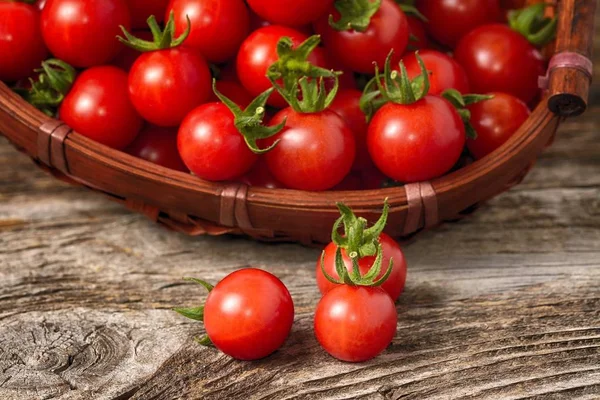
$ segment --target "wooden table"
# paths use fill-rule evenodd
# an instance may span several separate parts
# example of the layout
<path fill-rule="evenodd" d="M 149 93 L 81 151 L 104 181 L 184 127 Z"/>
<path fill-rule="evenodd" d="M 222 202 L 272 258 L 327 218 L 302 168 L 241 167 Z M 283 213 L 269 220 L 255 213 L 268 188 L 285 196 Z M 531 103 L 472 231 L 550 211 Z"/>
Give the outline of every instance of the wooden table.
<path fill-rule="evenodd" d="M 424 235 L 405 249 L 409 265 L 408 286 L 398 305 L 399 325 L 393 344 L 383 355 L 365 364 L 338 363 L 321 350 L 312 333 L 312 314 L 320 297 L 314 281 L 314 267 L 320 251 L 293 245 L 268 245 L 237 238 L 191 238 L 171 233 L 86 190 L 64 185 L 34 168 L 29 160 L 0 139 L 0 399 L 293 399 L 600 399 L 600 85 L 594 85 L 589 113 L 563 125 L 552 148 L 547 151 L 523 184 L 492 201 L 473 216 Z M 182 276 L 195 276 L 214 281 L 243 266 L 261 267 L 278 275 L 291 290 L 297 311 L 292 335 L 280 351 L 260 362 L 237 362 L 215 350 L 196 345 L 191 338 L 202 333 L 201 325 L 187 320 L 169 310 L 174 306 L 199 305 L 205 297 L 201 288 L 181 281 Z"/>

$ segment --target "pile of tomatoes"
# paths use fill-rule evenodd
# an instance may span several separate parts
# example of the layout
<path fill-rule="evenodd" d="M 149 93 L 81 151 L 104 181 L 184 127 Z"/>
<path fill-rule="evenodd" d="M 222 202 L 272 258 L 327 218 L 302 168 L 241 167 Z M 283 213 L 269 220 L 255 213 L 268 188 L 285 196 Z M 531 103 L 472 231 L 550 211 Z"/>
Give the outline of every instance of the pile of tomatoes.
<path fill-rule="evenodd" d="M 537 80 L 547 66 L 539 48 L 553 39 L 557 19 L 548 17 L 544 3 L 511 11 L 507 10 L 524 5 L 496 0 L 279 0 L 52 0 L 26 1 L 0 0 L 0 77 L 37 108 L 64 121 L 76 131 L 100 143 L 175 170 L 189 172 L 208 181 L 238 181 L 253 186 L 316 191 L 370 189 L 385 185 L 434 179 L 460 167 L 466 158 L 483 158 L 507 141 L 521 126 L 540 97 Z"/>
<path fill-rule="evenodd" d="M 403 291 L 406 282 L 407 266 L 404 255 L 398 243 L 382 232 L 385 226 L 389 208 L 385 203 L 380 220 L 368 228 L 367 221 L 356 217 L 350 208 L 338 203 L 341 216 L 333 226 L 332 241 L 325 249 L 316 265 L 316 283 L 322 295 L 314 313 L 314 331 L 316 338 L 324 350 L 337 359 L 349 362 L 362 362 L 374 358 L 387 348 L 395 336 L 398 318 L 395 303 Z M 240 360 L 254 360 L 266 357 L 281 347 L 290 333 L 294 319 L 294 305 L 290 293 L 283 283 L 273 275 L 262 270 L 248 268 L 233 272 L 215 286 L 199 279 L 187 278 L 205 287 L 209 292 L 205 305 L 199 307 L 174 309 L 185 317 L 205 323 L 206 336 L 198 340 L 203 345 L 213 345 L 226 354 Z M 343 225 L 343 233 L 337 232 Z"/>

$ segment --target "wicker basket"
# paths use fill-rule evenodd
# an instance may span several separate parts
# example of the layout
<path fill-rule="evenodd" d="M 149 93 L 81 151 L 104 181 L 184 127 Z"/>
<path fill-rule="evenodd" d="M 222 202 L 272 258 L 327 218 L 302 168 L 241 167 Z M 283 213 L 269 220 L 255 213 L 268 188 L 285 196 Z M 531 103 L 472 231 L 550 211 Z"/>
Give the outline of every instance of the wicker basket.
<path fill-rule="evenodd" d="M 306 244 L 323 243 L 330 241 L 330 229 L 338 214 L 335 203 L 342 200 L 361 215 L 372 221 L 379 216 L 384 198 L 388 198 L 391 208 L 387 232 L 394 237 L 407 237 L 421 230 L 458 217 L 478 204 L 502 192 L 521 180 L 543 148 L 551 141 L 559 124 L 564 118 L 581 114 L 585 110 L 592 73 L 591 57 L 596 3 L 592 0 L 563 0 L 558 3 L 559 32 L 546 79 L 539 79 L 548 89 L 546 96 L 513 138 L 494 153 L 455 172 L 432 181 L 385 189 L 355 192 L 309 192 L 248 187 L 238 183 L 212 183 L 203 181 L 189 174 L 169 170 L 104 146 L 74 132 L 62 122 L 49 118 L 29 105 L 0 82 L 0 132 L 41 166 L 61 178 L 103 193 L 169 228 L 192 235 L 245 234 L 261 240 L 296 241 Z"/>

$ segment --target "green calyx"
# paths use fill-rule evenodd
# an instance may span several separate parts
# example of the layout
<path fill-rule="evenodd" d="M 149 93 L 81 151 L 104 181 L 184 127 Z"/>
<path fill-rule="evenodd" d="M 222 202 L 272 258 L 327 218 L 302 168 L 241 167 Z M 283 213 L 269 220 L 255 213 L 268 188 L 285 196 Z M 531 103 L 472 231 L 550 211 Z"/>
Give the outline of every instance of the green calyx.
<path fill-rule="evenodd" d="M 360 107 L 369 121 L 378 110 L 384 105 L 391 102 L 398 104 L 413 104 L 420 100 L 428 94 L 430 87 L 429 74 L 418 52 L 415 53 L 421 71 L 420 75 L 411 80 L 403 63 L 399 64 L 400 72 L 391 69 L 392 50 L 386 60 L 383 77 L 380 73 L 379 66 L 375 65 L 375 76 L 365 87 L 360 102 Z"/>
<path fill-rule="evenodd" d="M 339 72 L 319 67 L 314 65 L 308 61 L 308 57 L 321 41 L 319 35 L 313 35 L 294 49 L 292 40 L 288 37 L 281 38 L 277 45 L 278 60 L 269 67 L 266 75 L 274 87 L 295 111 L 305 113 L 319 112 L 327 108 L 333 102 L 339 88 Z M 334 88 L 328 92 L 325 87 L 325 79 L 334 79 Z"/>
<path fill-rule="evenodd" d="M 263 154 L 273 149 L 279 143 L 279 139 L 272 145 L 264 150 L 258 147 L 257 141 L 261 139 L 266 139 L 275 135 L 281 131 L 284 127 L 286 122 L 285 120 L 278 125 L 270 127 L 263 124 L 265 113 L 266 102 L 275 89 L 271 88 L 261 94 L 256 98 L 243 110 L 236 104 L 218 91 L 216 85 L 216 80 L 213 80 L 213 90 L 216 96 L 227 106 L 234 116 L 234 124 L 236 128 L 243 137 L 247 145 L 251 151 L 257 154 Z"/>
<path fill-rule="evenodd" d="M 417 8 L 413 3 L 405 0 L 395 0 L 395 1 L 403 12 L 407 15 L 410 16 L 414 17 L 424 22 L 428 22 L 428 20 Z"/>
<path fill-rule="evenodd" d="M 203 322 L 204 318 L 204 305 L 199 307 L 189 308 L 175 308 L 172 310 L 187 318 L 197 321 Z M 213 290 L 214 286 L 202 280 L 194 278 L 184 278 L 185 281 L 196 283 L 206 288 L 209 293 Z M 204 337 L 194 339 L 201 345 L 209 346 L 213 344 L 212 343 L 207 335 L 202 336 Z"/>
<path fill-rule="evenodd" d="M 41 68 L 34 70 L 39 73 L 37 81 L 30 78 L 31 89 L 27 90 L 21 89 L 15 89 L 24 99 L 44 113 L 49 116 L 55 116 L 58 108 L 71 88 L 76 78 L 76 70 L 68 64 L 63 61 L 56 59 L 50 59 L 42 62 Z"/>
<path fill-rule="evenodd" d="M 558 21 L 557 17 L 550 18 L 545 16 L 545 10 L 548 4 L 544 3 L 538 3 L 519 10 L 514 10 L 510 11 L 508 16 L 510 28 L 522 34 L 531 43 L 536 46 L 540 47 L 552 41 L 556 36 Z"/>
<path fill-rule="evenodd" d="M 393 260 L 391 260 L 385 274 L 381 278 L 377 279 L 382 269 L 383 253 L 379 238 L 385 227 L 389 211 L 389 206 L 386 199 L 381 217 L 372 227 L 368 228 L 366 219 L 356 216 L 351 209 L 341 203 L 337 204 L 341 216 L 334 224 L 332 232 L 332 240 L 337 246 L 335 261 L 336 272 L 339 277 L 339 281 L 326 273 L 324 266 L 324 251 L 322 256 L 321 267 L 324 276 L 330 281 L 337 284 L 374 287 L 382 285 L 390 275 L 393 267 Z M 375 262 L 366 274 L 361 275 L 358 262 L 361 258 L 376 256 Z M 349 274 L 343 259 L 342 248 L 352 261 L 352 270 Z M 344 234 L 340 234 L 339 229 L 343 224 Z"/>
<path fill-rule="evenodd" d="M 148 41 L 137 38 L 127 31 L 127 30 L 124 26 L 120 26 L 125 38 L 117 35 L 117 39 L 122 43 L 140 52 L 147 52 L 172 48 L 179 46 L 187 39 L 191 31 L 191 23 L 189 17 L 186 16 L 187 20 L 187 28 L 183 34 L 176 38 L 174 37 L 175 33 L 175 27 L 174 12 L 172 10 L 163 31 L 161 29 L 156 19 L 153 15 L 148 18 L 147 22 L 153 36 L 153 41 Z"/>
<path fill-rule="evenodd" d="M 471 114 L 467 107 L 468 106 L 483 101 L 493 99 L 494 95 L 489 95 L 469 94 L 463 95 L 458 91 L 454 89 L 447 89 L 442 93 L 442 97 L 449 101 L 456 109 L 464 123 L 467 137 L 471 139 L 476 139 L 478 134 L 470 122 Z"/>
<path fill-rule="evenodd" d="M 356 30 L 354 31 L 362 32 L 366 31 L 370 24 L 372 17 L 377 13 L 381 6 L 382 0 L 337 0 L 334 5 L 336 9 L 340 14 L 339 20 L 335 22 L 333 15 L 329 15 L 329 25 L 339 31 Z"/>

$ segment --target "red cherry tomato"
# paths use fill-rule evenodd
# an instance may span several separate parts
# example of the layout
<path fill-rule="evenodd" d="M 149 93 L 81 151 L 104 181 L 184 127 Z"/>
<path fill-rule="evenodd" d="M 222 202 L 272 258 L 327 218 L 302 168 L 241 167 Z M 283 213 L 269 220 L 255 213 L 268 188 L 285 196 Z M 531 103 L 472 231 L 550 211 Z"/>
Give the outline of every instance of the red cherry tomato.
<path fill-rule="evenodd" d="M 416 17 L 408 15 L 407 18 L 409 26 L 409 34 L 413 36 L 409 38 L 409 42 L 407 48 L 411 52 L 415 50 L 423 49 L 427 48 L 429 44 L 429 40 L 427 36 L 425 25 L 423 21 Z"/>
<path fill-rule="evenodd" d="M 264 158 L 259 158 L 250 171 L 240 179 L 240 182 L 245 184 L 249 186 L 257 187 L 261 187 L 271 189 L 280 189 L 286 187 L 281 182 L 277 181 L 269 169 L 267 164 Z"/>
<path fill-rule="evenodd" d="M 171 0 L 167 10 L 166 20 L 171 12 L 175 13 L 175 32 L 177 36 L 185 32 L 188 26 L 187 16 L 191 22 L 191 32 L 184 45 L 200 51 L 209 61 L 217 63 L 224 62 L 235 56 L 241 43 L 248 34 L 250 21 L 248 9 L 242 0 Z"/>
<path fill-rule="evenodd" d="M 404 105 L 389 103 L 383 106 L 375 115 L 370 124 L 367 139 L 370 154 L 377 167 L 387 176 L 397 181 L 406 183 L 424 181 L 438 177 L 449 171 L 458 160 L 465 144 L 466 136 L 463 122 L 454 107 L 446 100 L 437 96 L 427 96 L 414 104 Z"/>
<path fill-rule="evenodd" d="M 34 6 L 19 2 L 1 1 L 0 7 L 0 81 L 16 81 L 30 76 L 35 68 L 39 68 L 42 62 L 48 54 L 47 50 L 43 41 L 40 26 L 40 13 Z"/>
<path fill-rule="evenodd" d="M 279 145 L 265 155 L 269 168 L 278 181 L 290 188 L 300 190 L 321 191 L 330 189 L 339 184 L 350 171 L 355 157 L 356 146 L 352 132 L 338 115 L 332 111 L 326 110 L 318 113 L 304 114 L 296 112 L 290 108 L 286 108 L 275 115 L 270 122 L 272 126 L 281 123 L 287 118 L 285 127 L 281 132 L 265 141 L 269 145 L 280 139 Z"/>
<path fill-rule="evenodd" d="M 325 15 L 335 0 L 321 0 L 317 1 L 309 0 L 279 0 L 275 2 L 271 0 L 248 0 L 249 5 L 255 13 L 264 19 L 274 24 L 277 24 L 296 27 L 308 24 Z"/>
<path fill-rule="evenodd" d="M 359 173 L 351 171 L 341 182 L 332 189 L 334 191 L 353 191 L 361 189 L 361 177 Z"/>
<path fill-rule="evenodd" d="M 128 46 L 121 44 L 122 48 L 121 52 L 118 55 L 112 62 L 111 64 L 116 66 L 128 72 L 131 68 L 137 59 L 142 53 Z M 151 31 L 142 30 L 140 31 L 134 31 L 132 34 L 136 37 L 145 40 L 150 41 L 154 40 Z"/>
<path fill-rule="evenodd" d="M 334 15 L 335 20 L 339 19 L 339 13 L 335 8 L 331 8 L 329 13 L 325 15 L 315 23 L 315 31 L 320 34 L 328 53 L 341 64 L 354 71 L 369 74 L 373 74 L 375 61 L 382 67 L 391 49 L 395 50 L 393 62 L 396 65 L 406 48 L 409 40 L 409 29 L 407 17 L 393 0 L 383 0 L 380 8 L 372 18 L 369 26 L 365 32 L 351 30 L 347 31 L 338 31 L 329 25 L 329 14 Z"/>
<path fill-rule="evenodd" d="M 130 146 L 125 150 L 130 154 L 137 157 L 174 170 L 185 172 L 189 171 L 181 159 L 177 147 L 177 130 L 173 129 L 150 126 L 147 126 L 138 136 Z"/>
<path fill-rule="evenodd" d="M 278 41 L 283 37 L 290 37 L 296 47 L 309 38 L 297 30 L 285 27 L 273 25 L 258 29 L 245 39 L 241 46 L 237 58 L 237 69 L 239 80 L 252 96 L 257 96 L 273 86 L 266 76 L 266 73 L 269 67 L 278 60 L 276 49 Z M 322 48 L 318 48 L 313 51 L 308 60 L 315 65 L 322 67 L 327 67 L 327 60 L 324 52 Z M 288 105 L 285 101 L 278 93 L 274 93 L 269 99 L 268 104 L 282 109 Z"/>
<path fill-rule="evenodd" d="M 282 346 L 290 332 L 294 318 L 294 308 L 293 301 L 288 290 L 278 278 L 267 272 L 256 269 L 244 269 L 232 273 L 219 282 L 210 293 L 207 299 L 204 310 L 204 323 L 208 337 L 217 348 L 224 353 L 241 360 L 255 360 L 263 358 L 271 354 Z"/>
<path fill-rule="evenodd" d="M 250 14 L 250 29 L 252 32 L 263 27 L 273 25 L 272 23 L 262 18 L 255 13 L 251 11 Z M 298 31 L 308 36 L 314 35 L 313 29 L 311 23 L 306 25 L 293 27 Z"/>
<path fill-rule="evenodd" d="M 163 19 L 169 0 L 126 0 L 130 10 L 132 21 L 132 29 L 144 29 L 148 27 L 147 21 L 150 16 L 155 16 L 158 22 L 163 22 Z"/>
<path fill-rule="evenodd" d="M 354 362 L 362 362 L 373 358 L 380 354 L 393 340 L 397 327 L 397 314 L 393 300 L 383 289 L 357 286 L 340 285 L 326 294 L 319 303 L 315 312 L 314 327 L 317 340 L 326 351 L 334 357 L 343 361 Z"/>
<path fill-rule="evenodd" d="M 388 293 L 392 300 L 396 301 L 404 289 L 406 280 L 407 267 L 404 255 L 398 243 L 387 234 L 383 233 L 379 236 L 379 241 L 382 247 L 382 269 L 376 280 L 384 276 L 390 263 L 390 259 L 393 259 L 393 267 L 392 272 L 389 277 L 383 284 L 381 288 Z M 324 268 L 328 275 L 335 279 L 339 279 L 335 265 L 335 260 L 337 249 L 336 243 L 331 242 L 325 249 Z M 321 259 L 318 259 L 316 267 L 316 272 L 317 282 L 320 292 L 324 295 L 341 285 L 332 283 L 323 275 L 321 265 Z M 364 257 L 359 260 L 359 267 L 361 275 L 366 274 L 372 266 L 375 260 L 375 256 L 371 257 Z M 342 249 L 342 256 L 346 267 L 349 272 L 352 272 L 353 265 L 351 260 L 344 249 Z"/>
<path fill-rule="evenodd" d="M 480 102 L 469 106 L 471 114 L 471 123 L 475 129 L 478 135 L 477 139 L 467 139 L 467 147 L 476 159 L 481 159 L 498 148 L 511 138 L 512 136 L 528 118 L 530 114 L 530 110 L 524 102 L 514 96 L 502 93 L 492 93 L 493 99 Z"/>
<path fill-rule="evenodd" d="M 508 26 L 496 24 L 479 27 L 471 32 L 461 40 L 456 49 L 455 54 L 456 59 L 466 70 L 471 86 L 471 90 L 477 93 L 486 93 L 498 91 L 514 95 L 527 103 L 531 102 L 539 94 L 538 83 L 538 77 L 544 74 L 544 61 L 540 52 L 534 47 L 520 34 L 512 30 Z"/>
<path fill-rule="evenodd" d="M 356 155 L 353 170 L 358 171 L 373 164 L 368 151 L 366 139 L 368 127 L 365 115 L 360 108 L 360 101 L 362 94 L 359 90 L 345 89 L 347 90 L 340 90 L 330 107 L 330 109 L 339 115 L 354 134 L 356 145 Z"/>
<path fill-rule="evenodd" d="M 462 37 L 475 28 L 479 26 L 500 21 L 502 17 L 498 0 L 418 0 L 416 5 L 419 10 L 429 20 L 426 25 L 428 32 L 434 39 L 443 44 L 454 47 Z"/>
<path fill-rule="evenodd" d="M 223 181 L 232 180 L 246 174 L 257 160 L 257 156 L 248 147 L 243 137 L 234 125 L 234 117 L 230 110 L 222 103 L 207 103 L 197 108 L 190 113 L 181 124 L 178 135 L 178 146 L 179 152 L 185 164 L 196 176 L 209 181 Z"/>
<path fill-rule="evenodd" d="M 38 0 L 35 4 L 36 7 L 41 11 L 43 10 L 47 2 L 47 0 Z"/>
<path fill-rule="evenodd" d="M 129 99 L 127 92 L 127 73 L 113 66 L 101 66 L 91 68 L 81 73 L 75 81 L 71 90 L 65 98 L 59 109 L 60 119 L 79 133 L 100 143 L 116 149 L 123 149 L 131 143 L 141 130 L 143 121 L 136 112 Z"/>
<path fill-rule="evenodd" d="M 466 73 L 463 67 L 455 60 L 446 54 L 433 50 L 423 50 L 418 52 L 429 73 L 430 85 L 429 95 L 439 95 L 447 89 L 455 89 L 464 94 L 470 93 L 469 81 Z M 412 79 L 421 74 L 421 70 L 416 57 L 415 53 L 403 57 L 403 60 L 409 76 Z"/>
<path fill-rule="evenodd" d="M 130 70 L 129 79 L 129 93 L 134 106 L 143 118 L 152 123 L 159 126 L 170 127 L 178 126 L 189 112 L 207 100 L 212 92 L 210 70 L 205 60 L 193 50 L 183 47 L 169 49 L 144 53 L 138 58 Z"/>
<path fill-rule="evenodd" d="M 130 13 L 125 0 L 48 0 L 42 14 L 42 31 L 45 42 L 54 56 L 75 67 L 89 67 L 110 62 L 122 48 L 116 37 L 122 34 L 120 24 L 130 31 L 131 23 Z"/>
<path fill-rule="evenodd" d="M 254 100 L 252 96 L 246 91 L 246 89 L 236 82 L 228 81 L 221 80 L 216 82 L 216 86 L 218 91 L 226 97 L 231 100 L 243 109 L 244 109 Z M 214 102 L 218 102 L 220 101 L 216 95 L 213 92 L 209 100 L 209 101 Z"/>

